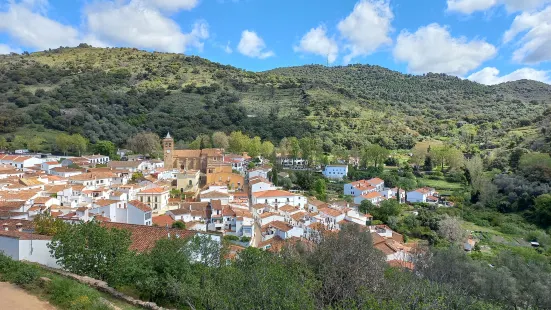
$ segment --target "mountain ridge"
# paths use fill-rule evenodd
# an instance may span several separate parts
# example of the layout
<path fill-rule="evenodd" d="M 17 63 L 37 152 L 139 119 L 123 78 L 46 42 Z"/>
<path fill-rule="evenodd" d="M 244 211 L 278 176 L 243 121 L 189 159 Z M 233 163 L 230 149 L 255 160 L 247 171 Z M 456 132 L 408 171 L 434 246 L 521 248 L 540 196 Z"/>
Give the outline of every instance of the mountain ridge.
<path fill-rule="evenodd" d="M 409 148 L 417 141 L 428 138 L 459 139 L 458 121 L 489 131 L 491 137 L 501 141 L 511 129 L 535 123 L 551 103 L 551 86 L 537 81 L 520 81 L 488 86 L 444 74 L 409 75 L 372 65 L 355 65 L 332 67 L 309 65 L 275 69 L 257 73 L 213 62 L 200 57 L 177 54 L 148 52 L 130 48 L 95 48 L 82 45 L 75 48 L 62 48 L 22 55 L 0 56 L 0 124 L 4 125 L 0 133 L 11 139 L 24 128 L 28 132 L 64 131 L 82 134 L 92 141 L 109 140 L 121 145 L 134 133 L 145 130 L 162 135 L 170 130 L 177 140 L 190 141 L 199 135 L 220 131 L 240 130 L 275 142 L 286 136 L 316 135 L 322 139 L 326 150 L 339 145 L 350 149 L 368 143 L 378 143 L 389 148 Z"/>

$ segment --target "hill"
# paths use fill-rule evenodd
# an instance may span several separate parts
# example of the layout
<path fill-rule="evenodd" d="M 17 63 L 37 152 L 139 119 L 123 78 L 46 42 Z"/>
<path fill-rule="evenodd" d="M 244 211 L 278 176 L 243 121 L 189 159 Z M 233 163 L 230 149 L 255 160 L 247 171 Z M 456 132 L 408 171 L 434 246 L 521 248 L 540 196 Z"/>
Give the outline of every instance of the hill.
<path fill-rule="evenodd" d="M 441 74 L 428 74 L 421 76 L 406 75 L 376 66 L 358 65 L 339 67 L 307 66 L 275 69 L 267 72 L 254 73 L 215 63 L 199 57 L 164 53 L 154 53 L 125 48 L 94 48 L 83 44 L 75 48 L 64 48 L 22 55 L 0 56 L 0 133 L 10 138 L 17 134 L 29 135 L 37 132 L 50 140 L 57 131 L 83 134 L 92 141 L 107 140 L 122 144 L 134 133 L 147 130 L 163 135 L 170 130 L 177 140 L 190 141 L 200 134 L 221 131 L 241 130 L 276 142 L 286 136 L 303 136 L 311 133 L 322 138 L 325 150 L 329 151 L 335 144 L 351 148 L 371 141 L 390 148 L 408 148 L 424 137 L 443 139 L 462 139 L 465 128 L 484 133 L 485 141 L 500 145 L 510 130 L 538 122 L 551 101 L 551 86 L 533 81 L 517 81 L 494 86 L 487 86 Z"/>

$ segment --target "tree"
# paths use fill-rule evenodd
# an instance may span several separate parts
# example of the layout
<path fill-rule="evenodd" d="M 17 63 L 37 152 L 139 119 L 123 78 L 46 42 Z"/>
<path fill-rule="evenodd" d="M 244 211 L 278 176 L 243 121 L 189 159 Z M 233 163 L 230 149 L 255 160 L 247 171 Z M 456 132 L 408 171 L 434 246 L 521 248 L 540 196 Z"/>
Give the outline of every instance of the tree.
<path fill-rule="evenodd" d="M 438 234 L 443 238 L 447 240 L 452 243 L 459 243 L 464 241 L 465 235 L 465 230 L 461 227 L 461 223 L 459 218 L 446 216 L 438 222 Z"/>
<path fill-rule="evenodd" d="M 261 149 L 261 153 L 264 158 L 268 158 L 269 157 L 273 154 L 274 150 L 274 145 L 269 141 L 264 141 L 262 144 Z"/>
<path fill-rule="evenodd" d="M 551 194 L 545 194 L 538 196 L 535 200 L 535 205 L 533 214 L 535 219 L 542 225 L 546 227 L 551 226 Z"/>
<path fill-rule="evenodd" d="M 1 136 L 0 137 L 0 150 L 4 150 L 8 149 L 9 145 L 5 137 Z"/>
<path fill-rule="evenodd" d="M 382 202 L 381 202 L 380 206 L 377 208 L 372 209 L 371 213 L 375 219 L 379 220 L 385 223 L 388 223 L 389 218 L 391 217 L 400 215 L 402 209 L 400 203 L 397 202 L 399 201 L 393 200 L 386 200 Z"/>
<path fill-rule="evenodd" d="M 253 158 L 258 156 L 261 155 L 262 142 L 260 137 L 257 136 L 249 140 L 249 143 L 247 147 L 247 151 L 249 156 L 253 157 Z"/>
<path fill-rule="evenodd" d="M 291 146 L 290 142 L 292 142 L 286 137 L 285 137 L 280 141 L 279 146 L 279 152 L 280 152 L 282 156 L 288 156 L 291 152 Z"/>
<path fill-rule="evenodd" d="M 116 153 L 116 147 L 113 142 L 104 140 L 99 140 L 94 146 L 95 151 L 100 154 L 103 155 L 113 157 Z"/>
<path fill-rule="evenodd" d="M 472 187 L 474 192 L 480 191 L 482 184 L 484 180 L 484 174 L 483 176 L 484 169 L 482 159 L 477 155 L 465 161 L 465 168 L 468 173 L 469 179 L 468 177 L 469 182 Z"/>
<path fill-rule="evenodd" d="M 71 135 L 70 137 L 68 134 L 62 133 L 58 135 L 57 134 L 55 142 L 57 149 L 63 153 L 65 155 L 67 155 L 67 152 L 70 150 L 72 143 Z"/>
<path fill-rule="evenodd" d="M 361 161 L 363 167 L 367 167 L 371 163 L 373 163 L 373 166 L 376 168 L 382 165 L 390 153 L 387 149 L 376 144 L 372 144 L 367 146 L 362 150 L 362 154 Z"/>
<path fill-rule="evenodd" d="M 519 163 L 519 169 L 525 176 L 527 178 L 532 181 L 547 182 L 551 181 L 551 157 L 549 154 L 539 153 L 528 153 L 521 156 Z"/>
<path fill-rule="evenodd" d="M 290 152 L 289 154 L 295 159 L 300 157 L 301 153 L 301 147 L 299 141 L 296 137 L 292 137 L 288 139 L 290 148 Z"/>
<path fill-rule="evenodd" d="M 431 158 L 433 158 L 435 163 L 436 164 L 441 166 L 441 170 L 443 171 L 446 164 L 451 168 L 456 168 L 462 166 L 463 157 L 463 153 L 457 149 L 447 145 L 432 147 L 430 153 Z"/>
<path fill-rule="evenodd" d="M 180 221 L 176 221 L 172 223 L 172 228 L 179 229 L 186 229 L 186 226 L 184 222 Z"/>
<path fill-rule="evenodd" d="M 212 141 L 213 147 L 217 148 L 228 149 L 229 147 L 229 137 L 223 132 L 214 132 L 212 136 Z"/>
<path fill-rule="evenodd" d="M 134 152 L 138 154 L 149 155 L 153 157 L 158 157 L 162 151 L 161 149 L 160 138 L 157 134 L 149 132 L 142 132 L 135 135 L 127 141 L 127 147 Z"/>
<path fill-rule="evenodd" d="M 89 221 L 71 225 L 54 235 L 51 242 L 48 246 L 52 255 L 63 268 L 67 271 L 81 275 L 86 275 L 93 278 L 106 281 L 109 283 L 117 283 L 120 275 L 118 269 L 123 268 L 126 260 L 130 253 L 128 249 L 131 243 L 130 238 L 130 234 L 127 230 L 110 229 L 103 227 L 96 221 Z"/>
<path fill-rule="evenodd" d="M 241 153 L 246 151 L 249 145 L 249 142 L 250 138 L 242 133 L 241 131 L 231 132 L 229 139 L 229 151 L 235 153 Z"/>
<path fill-rule="evenodd" d="M 327 185 L 324 179 L 320 178 L 321 179 L 317 179 L 314 184 L 314 189 L 316 193 L 316 197 L 320 200 L 322 201 L 326 201 L 327 199 L 327 192 L 326 194 L 327 189 Z"/>
<path fill-rule="evenodd" d="M 370 201 L 368 200 L 363 200 L 360 205 L 359 207 L 359 211 L 364 214 L 368 214 L 369 213 L 374 209 L 377 207 Z"/>
<path fill-rule="evenodd" d="M 53 217 L 49 214 L 38 214 L 33 220 L 35 232 L 38 234 L 53 236 L 59 233 L 66 229 L 68 224 L 61 220 Z"/>
<path fill-rule="evenodd" d="M 42 145 L 45 141 L 45 139 L 39 136 L 35 136 L 27 140 L 26 145 L 29 150 L 34 152 L 38 152 L 42 150 Z"/>
<path fill-rule="evenodd" d="M 88 144 L 88 140 L 81 135 L 79 134 L 75 134 L 71 135 L 71 148 L 74 152 L 78 152 L 79 156 L 83 155 L 81 154 L 85 152 L 86 152 Z"/>
<path fill-rule="evenodd" d="M 12 141 L 11 146 L 12 144 L 12 149 L 23 149 L 27 147 L 27 139 L 22 136 L 18 135 L 16 135 Z"/>

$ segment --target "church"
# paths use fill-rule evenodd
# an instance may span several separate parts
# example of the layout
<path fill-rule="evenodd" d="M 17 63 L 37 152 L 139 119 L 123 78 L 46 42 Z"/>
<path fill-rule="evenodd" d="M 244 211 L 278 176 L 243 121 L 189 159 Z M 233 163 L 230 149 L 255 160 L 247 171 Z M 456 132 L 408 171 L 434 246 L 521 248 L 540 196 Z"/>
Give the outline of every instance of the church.
<path fill-rule="evenodd" d="M 172 169 L 174 168 L 186 170 L 198 170 L 203 173 L 207 173 L 207 167 L 223 163 L 223 149 L 219 149 L 211 148 L 199 150 L 174 150 L 174 140 L 168 132 L 167 135 L 163 140 L 164 166 L 167 169 Z"/>

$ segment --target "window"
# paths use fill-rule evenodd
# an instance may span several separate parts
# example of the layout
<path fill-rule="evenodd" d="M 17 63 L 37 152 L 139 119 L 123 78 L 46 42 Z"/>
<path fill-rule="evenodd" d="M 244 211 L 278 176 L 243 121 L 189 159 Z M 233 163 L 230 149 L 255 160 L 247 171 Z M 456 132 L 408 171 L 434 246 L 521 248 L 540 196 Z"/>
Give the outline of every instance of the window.
<path fill-rule="evenodd" d="M 189 186 L 192 186 L 193 184 L 192 180 L 189 180 Z"/>
<path fill-rule="evenodd" d="M 151 201 L 151 197 L 147 197 L 147 202 L 150 203 Z"/>
<path fill-rule="evenodd" d="M 158 197 L 156 195 L 154 201 L 157 202 L 158 202 Z"/>

